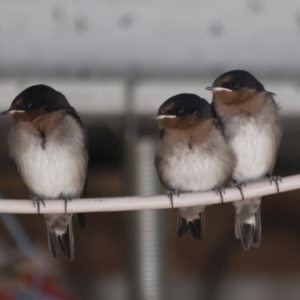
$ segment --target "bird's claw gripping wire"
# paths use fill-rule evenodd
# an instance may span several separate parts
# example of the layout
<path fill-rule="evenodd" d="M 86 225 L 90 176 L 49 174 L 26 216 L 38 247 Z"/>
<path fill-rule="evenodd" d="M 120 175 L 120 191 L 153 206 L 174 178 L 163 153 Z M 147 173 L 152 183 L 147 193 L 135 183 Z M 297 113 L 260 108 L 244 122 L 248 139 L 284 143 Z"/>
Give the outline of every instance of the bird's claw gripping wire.
<path fill-rule="evenodd" d="M 223 196 L 225 193 L 225 189 L 222 187 L 216 187 L 218 188 L 214 188 L 214 190 L 218 196 L 220 196 L 221 201 L 222 205 L 224 203 L 224 199 Z"/>
<path fill-rule="evenodd" d="M 37 205 L 37 211 L 39 215 L 40 213 L 40 203 L 42 203 L 45 209 L 45 204 L 44 199 L 43 201 L 40 197 L 36 196 L 33 198 L 33 206 L 36 207 Z"/>
<path fill-rule="evenodd" d="M 235 180 L 233 180 L 234 185 L 239 191 L 241 195 L 243 200 L 246 198 L 244 198 L 243 189 L 243 185 L 246 189 L 246 183 L 244 182 L 239 182 L 239 183 Z"/>
<path fill-rule="evenodd" d="M 279 182 L 282 183 L 282 178 L 279 176 L 275 176 L 267 175 L 268 178 L 272 186 L 273 182 L 274 182 L 278 193 L 280 192 L 279 189 Z"/>
<path fill-rule="evenodd" d="M 169 199 L 170 199 L 171 206 L 173 209 L 174 205 L 173 200 L 173 195 L 177 195 L 178 198 L 179 196 L 179 191 L 175 189 L 171 189 L 167 192 L 169 193 L 167 194 Z"/>
<path fill-rule="evenodd" d="M 70 196 L 67 196 L 61 195 L 61 197 L 64 201 L 65 213 L 67 213 L 67 203 L 70 202 L 72 201 L 70 200 L 72 200 Z"/>

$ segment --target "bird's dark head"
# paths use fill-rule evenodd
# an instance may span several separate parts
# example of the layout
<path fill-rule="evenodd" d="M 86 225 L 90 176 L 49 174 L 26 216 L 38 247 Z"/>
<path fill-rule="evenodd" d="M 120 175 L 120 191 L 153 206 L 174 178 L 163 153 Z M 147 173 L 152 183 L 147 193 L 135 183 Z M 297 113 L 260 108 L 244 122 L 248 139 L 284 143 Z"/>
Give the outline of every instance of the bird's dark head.
<path fill-rule="evenodd" d="M 265 91 L 264 87 L 253 75 L 246 71 L 240 70 L 235 70 L 223 74 L 216 79 L 211 87 L 205 88 L 213 92 L 213 101 L 219 101 L 225 104 L 233 104 L 242 103 L 254 97 L 259 93 Z"/>
<path fill-rule="evenodd" d="M 208 102 L 204 99 L 194 94 L 179 94 L 168 99 L 161 105 L 155 118 L 158 122 L 159 128 L 187 128 L 196 125 L 199 121 L 207 119 L 212 118 L 212 113 L 211 108 Z"/>
<path fill-rule="evenodd" d="M 33 121 L 36 117 L 62 109 L 66 109 L 71 107 L 64 95 L 63 95 L 52 88 L 48 86 L 44 85 L 36 85 L 28 88 L 21 92 L 13 101 L 9 109 L 0 113 L 3 115 L 10 114 L 17 121 Z"/>

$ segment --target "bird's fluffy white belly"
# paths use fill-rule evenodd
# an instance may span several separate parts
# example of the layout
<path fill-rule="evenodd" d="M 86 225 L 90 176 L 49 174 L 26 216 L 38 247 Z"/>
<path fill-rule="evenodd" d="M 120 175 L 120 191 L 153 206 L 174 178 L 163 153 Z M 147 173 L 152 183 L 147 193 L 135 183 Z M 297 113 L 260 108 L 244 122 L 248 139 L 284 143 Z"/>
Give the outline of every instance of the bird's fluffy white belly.
<path fill-rule="evenodd" d="M 215 188 L 222 180 L 223 175 L 218 158 L 210 155 L 205 151 L 201 151 L 200 147 L 191 151 L 187 146 L 185 151 L 181 148 L 174 150 L 174 154 L 164 159 L 166 159 L 168 166 L 165 176 L 166 181 L 172 189 L 176 189 L 180 191 L 203 191 Z"/>
<path fill-rule="evenodd" d="M 80 196 L 83 184 L 78 171 L 78 167 L 76 163 L 77 159 L 72 156 L 68 145 L 58 145 L 47 141 L 45 149 L 41 148 L 40 141 L 35 141 L 35 142 L 27 144 L 27 148 L 23 152 L 19 166 L 21 173 L 26 184 L 30 190 L 39 196 L 50 198 L 60 198 L 61 194 L 72 196 Z"/>
<path fill-rule="evenodd" d="M 258 180 L 265 176 L 270 170 L 272 163 L 272 157 L 274 154 L 274 147 L 272 139 L 270 132 L 266 129 L 261 127 L 254 124 L 254 122 L 250 122 L 246 124 L 239 127 L 235 135 L 231 141 L 231 145 L 235 153 L 237 160 L 237 165 L 234 171 L 233 177 L 239 181 L 252 181 Z"/>

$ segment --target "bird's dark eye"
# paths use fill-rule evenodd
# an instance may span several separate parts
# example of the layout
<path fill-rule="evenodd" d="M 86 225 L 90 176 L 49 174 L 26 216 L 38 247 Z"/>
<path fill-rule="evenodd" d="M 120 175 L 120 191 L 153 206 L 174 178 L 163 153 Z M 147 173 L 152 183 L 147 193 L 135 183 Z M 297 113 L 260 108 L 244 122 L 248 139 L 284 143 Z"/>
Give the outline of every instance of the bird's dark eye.
<path fill-rule="evenodd" d="M 23 104 L 24 109 L 30 109 L 32 107 L 32 103 L 29 101 L 25 101 Z"/>
<path fill-rule="evenodd" d="M 232 90 L 236 90 L 236 89 L 240 88 L 240 83 L 236 81 L 234 81 L 230 83 L 230 87 Z"/>
<path fill-rule="evenodd" d="M 175 111 L 176 115 L 178 115 L 179 116 L 184 114 L 185 112 L 184 108 L 180 107 L 178 107 L 178 109 L 177 107 Z"/>

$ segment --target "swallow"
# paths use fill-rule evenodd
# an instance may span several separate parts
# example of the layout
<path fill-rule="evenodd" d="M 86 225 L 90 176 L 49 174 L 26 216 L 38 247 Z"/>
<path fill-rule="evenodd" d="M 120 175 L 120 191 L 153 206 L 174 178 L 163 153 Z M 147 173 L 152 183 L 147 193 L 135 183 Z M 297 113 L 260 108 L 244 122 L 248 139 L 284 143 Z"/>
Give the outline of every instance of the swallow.
<path fill-rule="evenodd" d="M 155 118 L 161 133 L 161 137 L 156 155 L 155 162 L 158 175 L 162 185 L 169 191 L 169 194 L 187 192 L 196 192 L 213 190 L 222 195 L 222 188 L 231 178 L 235 162 L 235 157 L 225 140 L 221 129 L 218 122 L 214 117 L 211 107 L 207 101 L 194 94 L 180 94 L 170 98 L 161 105 Z M 179 237 L 183 236 L 190 230 L 195 239 L 202 240 L 204 231 L 205 206 L 196 206 L 179 208 L 178 225 L 177 233 Z"/>
<path fill-rule="evenodd" d="M 66 213 L 62 214 L 44 214 L 47 228 L 49 249 L 54 258 L 58 257 L 60 251 L 70 260 L 74 260 L 74 244 L 72 226 L 72 214 L 67 213 L 67 202 L 72 199 L 84 197 L 86 182 L 88 156 L 86 134 L 82 123 L 76 111 L 69 103 L 64 95 L 50 87 L 45 85 L 35 85 L 24 90 L 13 100 L 9 109 L 0 114 L 5 115 L 10 114 L 15 122 L 8 135 L 9 154 L 15 162 L 25 185 L 35 205 L 40 213 L 40 202 L 45 206 L 44 199 L 63 199 Z M 85 214 L 76 214 L 80 227 L 84 227 L 86 221 Z"/>
<path fill-rule="evenodd" d="M 214 112 L 223 125 L 225 137 L 235 154 L 237 160 L 233 175 L 233 179 L 240 191 L 242 183 L 261 181 L 267 177 L 276 184 L 277 190 L 280 177 L 272 176 L 277 154 L 281 139 L 282 133 L 281 121 L 278 113 L 279 107 L 274 98 L 274 94 L 265 90 L 264 86 L 250 73 L 242 70 L 235 70 L 223 74 L 216 79 L 212 86 L 205 88 L 213 92 L 212 107 Z M 260 210 L 261 196 L 234 203 L 236 213 L 235 224 L 235 235 L 237 239 L 241 239 L 243 248 L 247 251 L 251 247 L 259 247 L 261 238 L 261 219 Z"/>

